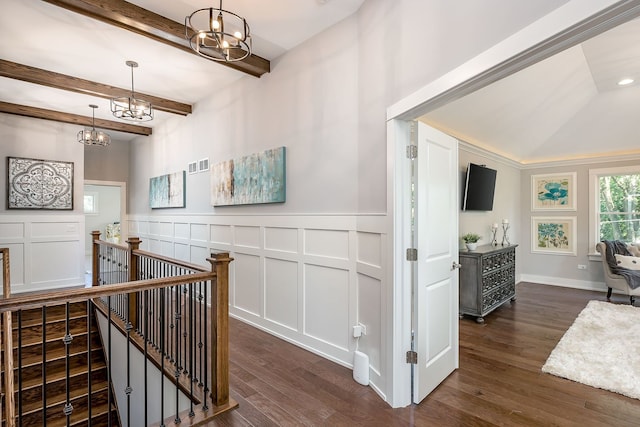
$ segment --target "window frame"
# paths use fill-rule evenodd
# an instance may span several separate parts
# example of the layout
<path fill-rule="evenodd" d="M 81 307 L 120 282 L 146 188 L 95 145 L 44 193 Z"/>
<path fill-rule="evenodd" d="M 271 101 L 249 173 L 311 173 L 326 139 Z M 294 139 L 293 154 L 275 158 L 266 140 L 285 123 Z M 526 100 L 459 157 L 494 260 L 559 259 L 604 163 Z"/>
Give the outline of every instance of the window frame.
<path fill-rule="evenodd" d="M 589 256 L 599 259 L 600 255 L 596 250 L 596 245 L 599 241 L 600 209 L 599 190 L 599 178 L 603 176 L 612 175 L 617 175 L 640 174 L 640 164 L 626 166 L 591 169 L 589 171 Z"/>

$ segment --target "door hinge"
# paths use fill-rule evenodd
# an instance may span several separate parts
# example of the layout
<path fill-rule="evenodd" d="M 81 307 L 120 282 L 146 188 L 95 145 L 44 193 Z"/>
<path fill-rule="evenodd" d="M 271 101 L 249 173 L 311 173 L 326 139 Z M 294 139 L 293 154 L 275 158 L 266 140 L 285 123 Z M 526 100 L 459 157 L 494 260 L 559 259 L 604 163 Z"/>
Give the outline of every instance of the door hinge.
<path fill-rule="evenodd" d="M 412 160 L 416 158 L 417 158 L 418 152 L 418 146 L 416 145 L 411 145 L 413 144 L 409 145 L 408 144 L 406 152 L 407 158 Z"/>
<path fill-rule="evenodd" d="M 417 249 L 415 248 L 408 248 L 406 251 L 406 257 L 407 261 L 416 261 L 418 260 L 417 253 Z"/>
<path fill-rule="evenodd" d="M 411 364 L 417 364 L 418 362 L 418 356 L 417 352 L 413 351 L 407 351 L 406 356 L 406 363 Z"/>

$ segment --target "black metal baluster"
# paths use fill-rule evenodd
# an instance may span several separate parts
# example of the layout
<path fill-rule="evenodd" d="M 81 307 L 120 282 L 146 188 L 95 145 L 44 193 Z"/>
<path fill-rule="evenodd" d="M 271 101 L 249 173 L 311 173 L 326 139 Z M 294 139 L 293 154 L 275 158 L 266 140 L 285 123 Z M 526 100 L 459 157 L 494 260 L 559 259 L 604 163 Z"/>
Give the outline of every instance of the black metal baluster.
<path fill-rule="evenodd" d="M 88 374 L 87 381 L 88 413 L 89 426 L 91 426 L 92 414 L 92 302 L 89 298 L 87 301 L 87 356 Z"/>
<path fill-rule="evenodd" d="M 18 426 L 22 427 L 22 415 L 23 411 L 22 406 L 22 367 L 22 310 L 18 310 L 17 314 L 18 316 L 18 347 L 17 351 L 18 365 Z"/>
<path fill-rule="evenodd" d="M 127 385 L 125 391 L 127 398 L 127 425 L 131 426 L 131 394 L 132 390 L 130 378 L 130 371 L 131 367 L 130 358 L 130 354 L 131 338 L 130 334 L 132 327 L 128 314 L 128 310 L 127 309 L 126 330 L 127 346 L 126 355 L 126 359 Z M 128 293 L 123 296 L 127 306 L 129 305 L 129 295 Z"/>
<path fill-rule="evenodd" d="M 176 360 L 174 366 L 175 371 L 174 372 L 176 384 L 175 387 L 175 392 L 176 414 L 174 420 L 175 423 L 178 424 L 182 421 L 179 416 L 179 393 L 180 395 L 179 384 L 180 373 L 179 348 L 180 330 L 181 318 L 180 305 L 179 303 L 180 287 L 178 284 L 175 288 L 175 321 L 176 325 L 175 332 L 175 344 Z"/>
<path fill-rule="evenodd" d="M 149 361 L 148 354 L 148 344 L 149 322 L 150 318 L 148 315 L 144 317 L 144 355 L 145 359 L 144 368 L 144 394 L 145 398 L 144 409 L 144 425 L 147 426 L 148 424 L 148 408 L 146 396 L 148 396 L 148 378 L 147 365 Z M 146 307 L 149 305 L 149 290 L 144 290 L 144 301 L 143 306 Z"/>
<path fill-rule="evenodd" d="M 203 377 L 204 387 L 204 397 L 203 410 L 207 410 L 208 406 L 207 403 L 209 398 L 208 395 L 209 388 L 208 387 L 209 380 L 208 373 L 207 357 L 206 356 L 210 350 L 208 346 L 208 327 L 207 312 L 210 310 L 206 310 L 207 296 L 207 292 L 208 286 L 204 286 L 204 302 L 205 310 L 204 333 L 204 346 L 205 350 L 204 365 L 204 373 Z"/>
<path fill-rule="evenodd" d="M 162 332 L 160 334 L 160 340 L 161 366 L 160 372 L 161 380 L 161 388 L 160 417 L 161 427 L 164 427 L 164 359 L 165 361 L 164 352 L 164 341 L 165 335 L 164 331 L 165 315 L 165 288 L 160 288 L 160 297 L 161 301 L 160 310 L 160 328 Z"/>
<path fill-rule="evenodd" d="M 107 332 L 108 352 L 107 369 L 107 384 L 109 384 L 108 401 L 107 409 L 108 411 L 108 426 L 113 426 L 112 419 L 111 409 L 112 407 L 112 398 L 110 390 L 111 380 L 112 352 L 112 336 L 111 332 L 112 328 L 111 326 L 112 324 L 111 295 L 108 295 L 107 298 L 108 313 Z"/>
<path fill-rule="evenodd" d="M 47 423 L 46 409 L 47 407 L 46 400 L 46 352 L 46 306 L 42 306 L 42 367 L 41 371 L 42 379 L 42 387 L 41 385 L 42 393 L 42 401 L 43 405 L 42 414 L 42 425 L 46 427 Z"/>
<path fill-rule="evenodd" d="M 175 363 L 174 355 L 173 340 L 169 339 L 168 342 L 168 357 L 171 362 Z M 174 301 L 173 300 L 171 291 L 174 287 L 172 286 L 169 291 L 168 306 L 168 312 L 173 314 L 173 305 Z M 170 338 L 172 333 L 173 333 L 175 329 L 174 320 L 174 316 L 171 316 L 170 321 L 169 331 L 168 332 Z M 170 271 L 168 271 L 171 267 L 165 264 L 163 274 L 163 278 L 169 277 Z"/>
<path fill-rule="evenodd" d="M 68 301 L 65 305 L 65 324 L 66 332 L 63 341 L 65 345 L 65 374 L 66 396 L 66 401 L 64 407 L 63 412 L 66 417 L 67 425 L 69 427 L 71 423 L 71 416 L 73 412 L 73 407 L 70 400 L 70 348 L 73 338 L 70 333 L 70 304 Z"/>
<path fill-rule="evenodd" d="M 183 302 L 185 319 L 182 323 L 183 332 L 182 336 L 183 338 L 182 349 L 183 373 L 189 377 L 190 373 L 188 366 L 189 355 L 191 351 L 188 347 L 188 326 L 191 322 L 191 318 L 186 318 L 188 311 L 189 306 L 188 293 L 188 285 L 181 285 L 182 291 L 181 298 Z"/>
<path fill-rule="evenodd" d="M 195 319 L 193 315 L 195 301 L 193 297 L 193 292 L 194 284 L 190 282 L 188 290 L 189 312 L 189 360 L 190 396 L 194 396 L 194 381 L 195 379 L 193 374 L 194 370 L 194 362 L 195 354 L 193 346 L 194 345 L 193 334 L 194 332 L 193 327 Z M 190 408 L 189 417 L 195 417 L 194 406 L 194 402 L 192 397 L 190 400 Z"/>
<path fill-rule="evenodd" d="M 200 366 L 199 374 L 200 372 L 198 385 L 202 387 L 204 385 L 202 380 L 203 376 L 203 283 L 201 282 L 199 283 L 198 298 L 198 302 L 199 314 L 198 312 L 199 320 L 198 324 L 199 326 L 199 340 L 198 344 L 199 356 L 199 368 Z"/>

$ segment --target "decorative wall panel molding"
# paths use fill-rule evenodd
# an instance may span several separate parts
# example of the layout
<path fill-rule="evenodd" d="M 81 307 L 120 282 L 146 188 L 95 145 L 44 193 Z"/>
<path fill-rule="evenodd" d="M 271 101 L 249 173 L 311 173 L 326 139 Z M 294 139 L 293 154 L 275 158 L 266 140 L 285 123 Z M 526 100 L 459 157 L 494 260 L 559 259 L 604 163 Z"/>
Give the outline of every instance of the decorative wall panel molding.
<path fill-rule="evenodd" d="M 84 216 L 60 213 L 49 215 L 0 215 L 0 246 L 9 248 L 11 264 L 11 285 L 12 293 L 32 291 L 49 290 L 84 285 L 85 280 L 84 273 Z"/>
<path fill-rule="evenodd" d="M 33 209 L 56 210 L 73 210 L 73 192 L 74 166 L 73 162 L 56 161 L 13 157 L 7 157 L 7 164 L 8 181 L 7 204 L 7 209 Z"/>
<path fill-rule="evenodd" d="M 212 252 L 229 251 L 235 259 L 230 266 L 230 315 L 347 367 L 351 367 L 357 342 L 352 336 L 352 327 L 359 322 L 366 325 L 367 333 L 360 338 L 357 348 L 371 356 L 371 385 L 383 384 L 385 358 L 382 317 L 391 296 L 383 256 L 386 252 L 386 216 L 326 215 L 199 215 L 129 216 L 129 235 L 141 237 L 141 249 L 149 249 L 196 264 L 208 266 L 206 259 Z M 173 223 L 174 236 L 166 237 L 167 223 Z M 366 224 L 366 230 L 358 232 L 358 224 Z"/>

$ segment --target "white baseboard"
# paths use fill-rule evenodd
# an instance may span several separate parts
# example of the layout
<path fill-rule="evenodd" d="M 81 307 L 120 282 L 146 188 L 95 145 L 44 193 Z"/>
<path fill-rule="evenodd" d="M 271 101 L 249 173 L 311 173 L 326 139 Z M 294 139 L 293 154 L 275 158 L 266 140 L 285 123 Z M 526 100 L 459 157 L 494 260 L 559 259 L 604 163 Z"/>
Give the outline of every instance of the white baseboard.
<path fill-rule="evenodd" d="M 521 274 L 519 280 L 521 282 L 528 282 L 571 288 L 594 291 L 599 291 L 606 292 L 607 288 L 604 282 L 598 282 L 579 280 L 546 276 L 537 275 Z"/>

